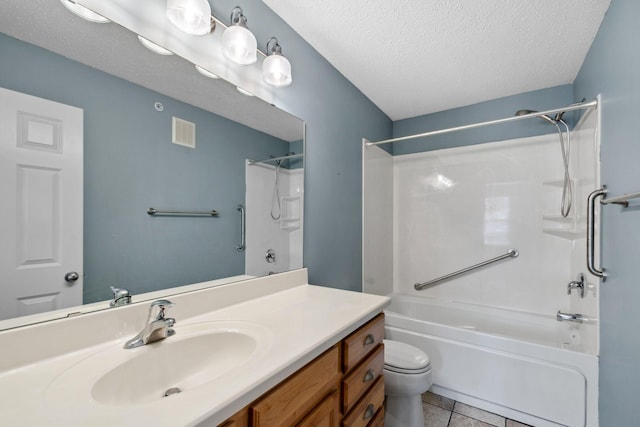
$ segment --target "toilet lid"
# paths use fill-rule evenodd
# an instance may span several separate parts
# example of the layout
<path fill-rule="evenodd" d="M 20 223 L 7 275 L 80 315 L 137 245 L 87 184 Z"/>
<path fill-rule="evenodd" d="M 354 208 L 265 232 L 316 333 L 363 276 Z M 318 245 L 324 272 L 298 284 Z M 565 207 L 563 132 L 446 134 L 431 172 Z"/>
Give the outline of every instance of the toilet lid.
<path fill-rule="evenodd" d="M 396 372 L 407 373 L 418 373 L 427 371 L 430 367 L 430 360 L 428 355 L 421 350 L 411 345 L 397 341 L 389 340 L 383 340 L 384 344 L 384 358 L 385 368 Z"/>

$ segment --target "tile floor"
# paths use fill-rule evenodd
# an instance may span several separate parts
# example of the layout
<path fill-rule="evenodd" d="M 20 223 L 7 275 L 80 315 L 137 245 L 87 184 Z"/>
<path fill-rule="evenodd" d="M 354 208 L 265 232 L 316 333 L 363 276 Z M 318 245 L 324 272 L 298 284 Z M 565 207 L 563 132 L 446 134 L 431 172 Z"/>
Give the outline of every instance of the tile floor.
<path fill-rule="evenodd" d="M 528 425 L 464 404 L 442 396 L 428 392 L 422 395 L 423 401 L 423 411 L 425 418 L 426 427 L 533 427 Z"/>

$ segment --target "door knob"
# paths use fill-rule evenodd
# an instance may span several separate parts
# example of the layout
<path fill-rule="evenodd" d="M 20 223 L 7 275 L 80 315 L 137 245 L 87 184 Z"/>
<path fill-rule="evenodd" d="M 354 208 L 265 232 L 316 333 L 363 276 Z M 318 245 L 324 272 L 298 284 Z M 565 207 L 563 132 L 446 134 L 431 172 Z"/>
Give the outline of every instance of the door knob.
<path fill-rule="evenodd" d="M 70 282 L 74 282 L 78 280 L 79 278 L 79 274 L 76 272 L 68 272 L 64 277 L 65 281 Z"/>

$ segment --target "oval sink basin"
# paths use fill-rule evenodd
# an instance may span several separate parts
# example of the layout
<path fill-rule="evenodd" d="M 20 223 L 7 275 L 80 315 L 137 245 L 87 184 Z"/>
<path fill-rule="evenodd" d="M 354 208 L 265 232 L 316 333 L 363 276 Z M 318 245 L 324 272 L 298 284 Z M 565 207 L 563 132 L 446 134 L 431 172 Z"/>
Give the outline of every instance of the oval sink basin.
<path fill-rule="evenodd" d="M 177 334 L 164 340 L 133 349 L 109 348 L 86 359 L 66 371 L 51 384 L 47 391 L 48 400 L 57 400 L 61 394 L 69 398 L 69 393 L 76 394 L 78 398 L 89 398 L 98 403 L 108 405 L 126 405 L 146 403 L 166 398 L 192 389 L 209 382 L 241 366 L 258 354 L 267 344 L 269 333 L 261 326 L 240 322 L 207 322 L 175 328 Z"/>

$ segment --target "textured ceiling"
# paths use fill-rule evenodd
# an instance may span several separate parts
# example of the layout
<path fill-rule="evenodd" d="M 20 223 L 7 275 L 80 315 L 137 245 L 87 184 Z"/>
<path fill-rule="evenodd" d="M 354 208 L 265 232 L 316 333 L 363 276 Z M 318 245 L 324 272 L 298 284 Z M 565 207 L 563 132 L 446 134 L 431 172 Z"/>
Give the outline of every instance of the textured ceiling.
<path fill-rule="evenodd" d="M 89 23 L 67 11 L 58 0 L 0 0 L 0 32 L 54 52 L 89 66 L 222 116 L 287 141 L 302 140 L 303 126 L 300 120 L 256 98 L 239 95 L 234 86 L 224 81 L 206 78 L 197 73 L 193 65 L 175 56 L 163 56 L 152 53 L 138 42 L 136 35 L 113 23 L 105 24 Z"/>
<path fill-rule="evenodd" d="M 394 121 L 539 89 L 573 83 L 611 0 L 401 0 L 385 1 L 361 0 L 262 0 Z"/>

